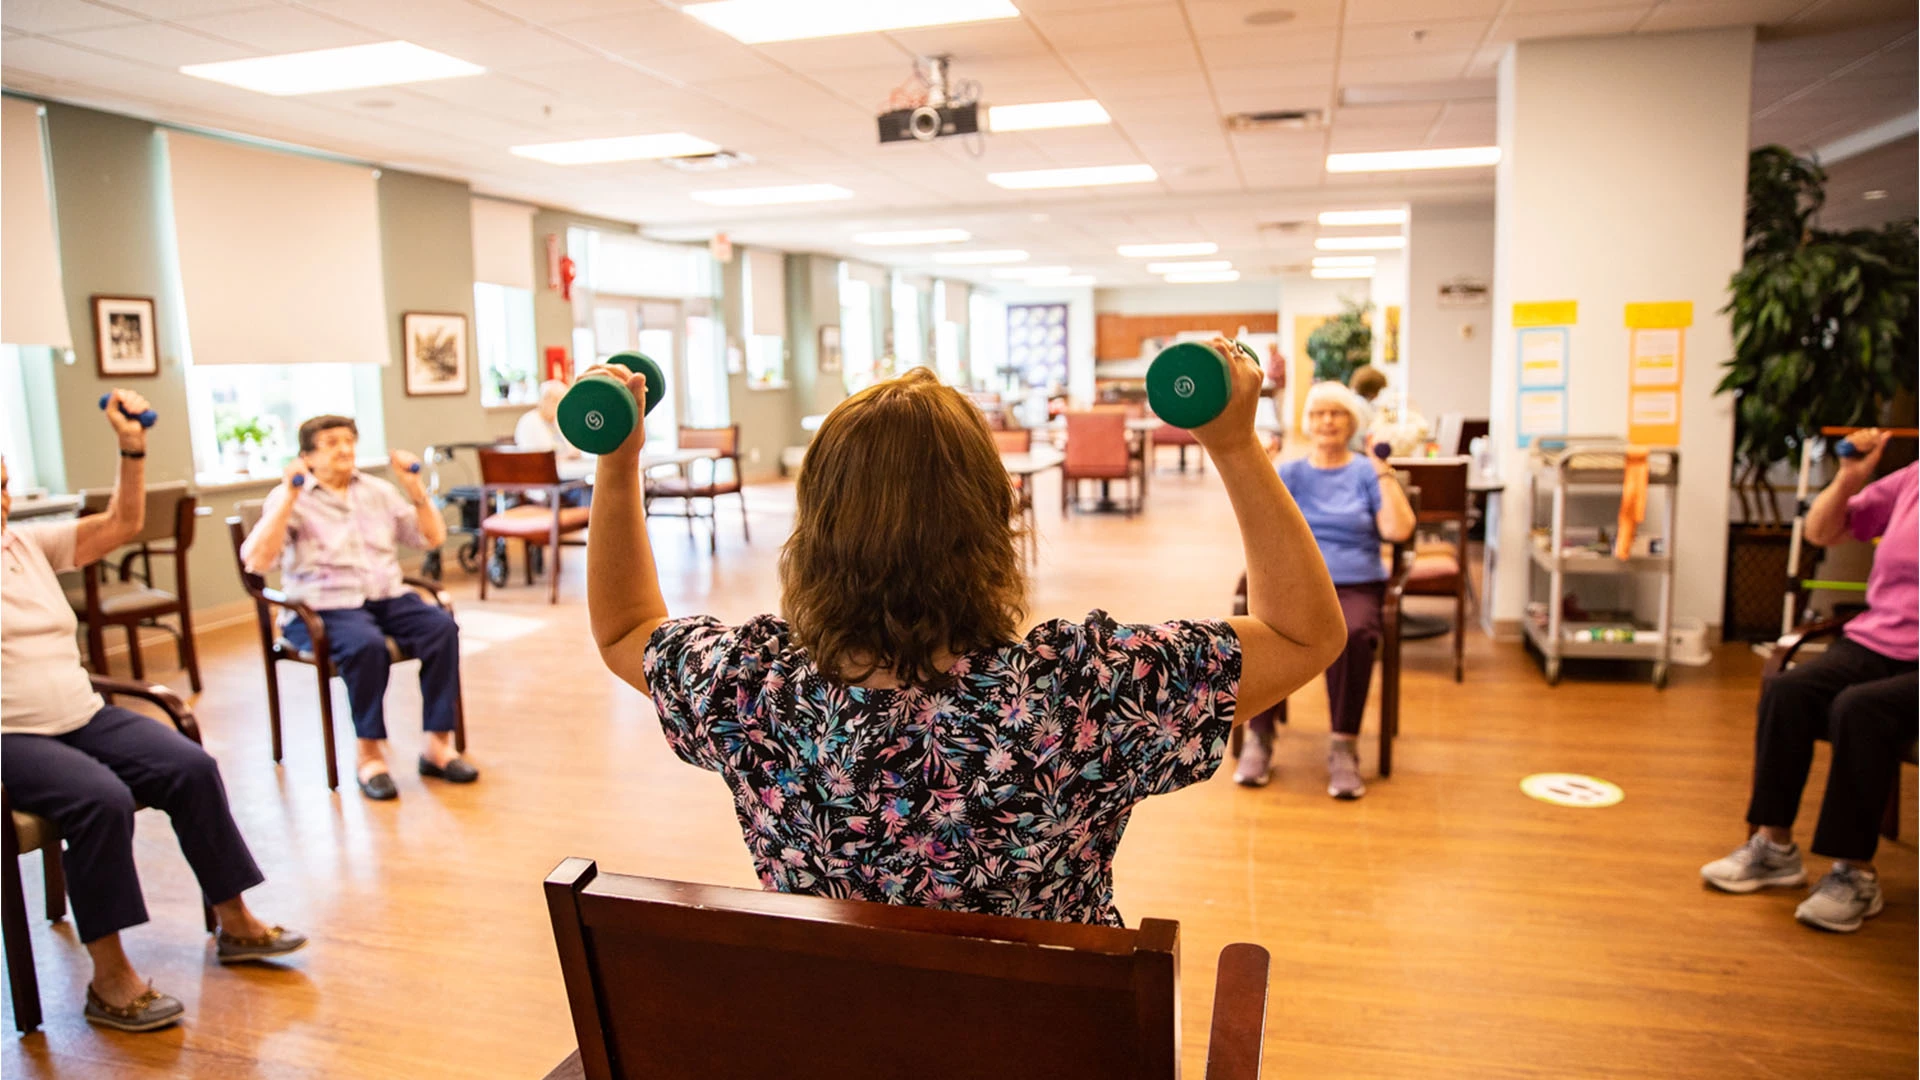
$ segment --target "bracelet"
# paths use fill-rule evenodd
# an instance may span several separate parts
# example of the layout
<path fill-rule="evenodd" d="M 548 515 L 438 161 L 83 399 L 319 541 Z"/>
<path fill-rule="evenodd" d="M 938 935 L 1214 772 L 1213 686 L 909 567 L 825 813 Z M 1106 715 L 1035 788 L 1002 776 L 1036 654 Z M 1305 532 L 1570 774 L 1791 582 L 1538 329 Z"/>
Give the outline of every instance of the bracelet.
<path fill-rule="evenodd" d="M 120 457 L 134 460 L 143 459 L 147 456 L 145 451 L 131 451 L 124 449 L 120 449 L 119 452 Z"/>

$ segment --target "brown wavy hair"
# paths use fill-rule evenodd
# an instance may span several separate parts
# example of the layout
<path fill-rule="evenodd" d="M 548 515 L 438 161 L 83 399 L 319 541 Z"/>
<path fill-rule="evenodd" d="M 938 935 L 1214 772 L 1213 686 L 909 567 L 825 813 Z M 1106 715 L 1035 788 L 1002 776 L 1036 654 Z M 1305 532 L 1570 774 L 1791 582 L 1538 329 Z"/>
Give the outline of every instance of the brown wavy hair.
<path fill-rule="evenodd" d="M 845 400 L 826 417 L 808 448 L 796 487 L 796 523 L 781 555 L 782 607 L 796 643 L 806 648 L 821 674 L 851 684 L 884 669 L 906 686 L 939 686 L 946 680 L 933 661 L 942 647 L 954 654 L 1013 640 L 1025 612 L 1026 586 L 1013 525 L 1017 500 L 984 418 L 975 406 L 925 368 L 915 368 L 899 378 L 876 384 Z"/>

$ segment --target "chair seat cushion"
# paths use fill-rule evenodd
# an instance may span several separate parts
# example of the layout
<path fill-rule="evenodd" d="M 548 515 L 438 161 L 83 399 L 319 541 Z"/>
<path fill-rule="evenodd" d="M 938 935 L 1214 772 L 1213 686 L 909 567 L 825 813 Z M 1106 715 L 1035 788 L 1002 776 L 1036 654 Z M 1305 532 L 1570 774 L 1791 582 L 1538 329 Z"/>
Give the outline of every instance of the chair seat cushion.
<path fill-rule="evenodd" d="M 1063 466 L 1062 473 L 1065 480 L 1091 479 L 1126 479 L 1133 475 L 1133 465 L 1130 461 L 1124 464 L 1102 465 L 1083 465 Z"/>
<path fill-rule="evenodd" d="M 689 497 L 711 497 L 723 494 L 738 494 L 741 490 L 741 485 L 737 478 L 724 479 L 714 482 L 695 482 L 685 477 L 672 476 L 648 480 L 647 485 L 648 494 L 657 497 L 682 498 Z"/>
<path fill-rule="evenodd" d="M 143 614 L 168 612 L 178 607 L 177 595 L 148 587 L 138 582 L 108 582 L 102 581 L 99 591 L 102 614 L 109 618 L 137 616 Z M 68 602 L 78 616 L 84 619 L 88 613 L 84 586 L 66 589 Z"/>
<path fill-rule="evenodd" d="M 491 536 L 538 541 L 549 537 L 552 533 L 555 511 L 542 506 L 522 505 L 485 517 L 481 523 L 482 531 Z M 589 522 L 590 507 L 565 507 L 558 510 L 560 534 L 565 534 L 586 528 Z"/>
<path fill-rule="evenodd" d="M 1168 424 L 1162 427 L 1153 429 L 1151 433 L 1152 442 L 1157 446 L 1176 445 L 1198 445 L 1198 440 L 1190 430 Z"/>
<path fill-rule="evenodd" d="M 1449 554 L 1419 554 L 1415 557 L 1409 576 L 1409 582 L 1427 582 L 1455 578 L 1459 572 L 1459 565 L 1454 556 Z"/>
<path fill-rule="evenodd" d="M 275 643 L 275 649 L 287 657 L 294 659 L 302 663 L 315 664 L 318 658 L 311 649 L 299 649 L 286 637 L 277 637 Z M 393 637 L 385 637 L 385 641 L 390 661 L 395 664 L 412 658 Z"/>

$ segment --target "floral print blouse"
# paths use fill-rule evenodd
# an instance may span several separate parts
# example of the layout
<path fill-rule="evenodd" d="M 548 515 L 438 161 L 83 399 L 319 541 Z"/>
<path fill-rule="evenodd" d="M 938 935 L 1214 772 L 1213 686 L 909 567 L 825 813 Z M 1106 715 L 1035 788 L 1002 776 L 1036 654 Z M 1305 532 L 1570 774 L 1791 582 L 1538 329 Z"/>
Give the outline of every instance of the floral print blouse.
<path fill-rule="evenodd" d="M 777 616 L 760 616 L 731 629 L 706 615 L 667 622 L 654 633 L 645 652 L 645 672 L 666 738 L 682 761 L 721 773 L 731 789 L 747 845 L 764 886 L 771 890 L 1043 919 L 1123 925 L 1112 899 L 1111 861 L 1135 803 L 1209 778 L 1223 759 L 1242 668 L 1238 638 L 1221 620 L 1126 626 L 1095 610 L 1083 624 L 1060 619 L 1036 626 L 1020 641 L 960 657 L 943 688 L 862 689 L 823 678 Z"/>

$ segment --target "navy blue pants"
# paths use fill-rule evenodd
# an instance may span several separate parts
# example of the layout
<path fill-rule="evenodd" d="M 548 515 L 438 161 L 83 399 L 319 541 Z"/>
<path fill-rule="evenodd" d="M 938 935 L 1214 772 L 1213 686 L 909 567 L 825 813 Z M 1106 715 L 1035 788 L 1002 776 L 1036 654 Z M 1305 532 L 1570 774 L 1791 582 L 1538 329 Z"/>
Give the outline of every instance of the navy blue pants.
<path fill-rule="evenodd" d="M 385 639 L 390 636 L 411 656 L 421 661 L 420 682 L 423 704 L 423 729 L 430 732 L 452 732 L 455 728 L 459 683 L 458 625 L 443 609 L 425 602 L 418 594 L 410 591 L 395 598 L 369 601 L 361 607 L 318 611 L 325 626 L 333 665 L 346 684 L 354 726 L 359 739 L 385 740 L 384 701 L 391 663 Z M 304 624 L 296 619 L 284 628 L 287 639 L 304 650 L 312 645 Z"/>
<path fill-rule="evenodd" d="M 167 812 L 183 852 L 208 902 L 220 904 L 265 881 L 232 818 L 217 763 L 200 747 L 165 723 L 123 708 L 107 706 L 76 731 L 54 736 L 10 733 L 0 737 L 0 777 L 15 808 L 53 820 L 65 841 L 63 864 L 79 939 L 90 942 L 148 921 L 133 855 L 135 802 Z"/>

